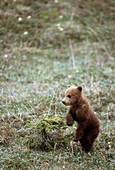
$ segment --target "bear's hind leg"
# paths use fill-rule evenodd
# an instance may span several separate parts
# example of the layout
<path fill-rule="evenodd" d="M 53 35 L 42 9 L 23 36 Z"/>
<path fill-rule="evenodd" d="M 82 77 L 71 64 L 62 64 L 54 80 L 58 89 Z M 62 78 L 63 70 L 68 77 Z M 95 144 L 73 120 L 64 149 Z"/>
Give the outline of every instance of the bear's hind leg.
<path fill-rule="evenodd" d="M 93 140 L 89 139 L 91 138 L 83 137 L 80 141 L 81 144 L 83 149 L 87 152 L 86 153 L 91 151 L 92 149 L 93 144 Z"/>
<path fill-rule="evenodd" d="M 97 129 L 93 129 L 87 133 L 81 138 L 80 142 L 82 146 L 85 150 L 86 152 L 90 152 L 92 150 L 93 144 L 98 135 L 99 131 L 98 127 Z"/>

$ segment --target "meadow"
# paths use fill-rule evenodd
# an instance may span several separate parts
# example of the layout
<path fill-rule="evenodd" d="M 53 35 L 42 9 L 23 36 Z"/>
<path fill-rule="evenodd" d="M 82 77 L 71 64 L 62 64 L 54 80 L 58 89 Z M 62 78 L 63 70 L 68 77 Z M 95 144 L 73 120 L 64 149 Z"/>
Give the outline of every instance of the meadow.
<path fill-rule="evenodd" d="M 82 0 L 68 0 L 64 1 L 60 0 L 33 0 L 7 0 L 0 2 L 0 166 L 1 170 L 6 169 L 43 169 L 58 170 L 66 169 L 70 170 L 79 169 L 77 170 L 86 169 L 111 170 L 115 168 L 115 159 L 114 155 L 115 151 L 115 134 L 114 130 L 115 126 L 115 116 L 114 114 L 115 106 L 115 40 L 114 35 L 115 29 L 114 0 L 109 0 L 98 1 Z M 80 144 L 71 142 L 75 134 L 76 124 L 72 127 L 67 127 L 65 123 L 65 115 L 68 108 L 61 104 L 65 91 L 68 84 L 81 85 L 83 88 L 83 93 L 88 99 L 95 113 L 100 120 L 101 126 L 99 136 L 95 142 L 93 152 L 86 154 L 81 148 Z"/>

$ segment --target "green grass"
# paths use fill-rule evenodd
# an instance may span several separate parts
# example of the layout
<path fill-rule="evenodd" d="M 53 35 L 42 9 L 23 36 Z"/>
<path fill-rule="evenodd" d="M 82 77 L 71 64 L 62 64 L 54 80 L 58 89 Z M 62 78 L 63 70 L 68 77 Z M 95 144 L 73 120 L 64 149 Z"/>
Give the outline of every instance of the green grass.
<path fill-rule="evenodd" d="M 115 53 L 114 48 L 114 13 L 113 9 L 114 1 L 73 1 L 63 1 L 61 0 L 57 3 L 52 0 L 37 1 L 19 0 L 10 0 L 1 2 L 0 9 L 0 114 L 0 168 L 5 169 L 93 169 L 114 169 L 114 157 L 115 147 L 114 143 L 115 135 L 114 129 L 115 91 L 115 76 L 114 57 Z M 72 135 L 68 137 L 65 141 L 53 144 L 53 148 L 41 150 L 36 143 L 41 138 L 40 127 L 33 128 L 35 124 L 44 119 L 50 120 L 53 116 L 56 120 L 61 116 L 63 121 L 68 108 L 61 104 L 66 88 L 68 84 L 82 85 L 84 94 L 89 100 L 93 109 L 101 121 L 101 131 L 97 140 L 94 145 L 94 149 L 92 153 L 87 154 L 82 151 L 79 143 L 71 143 L 72 136 L 76 129 L 67 127 L 61 131 L 62 134 L 56 130 L 51 129 L 47 131 L 48 135 L 58 141 L 57 136 L 62 137 L 70 132 Z M 35 146 L 32 149 L 30 144 Z M 19 18 L 22 18 L 21 22 Z"/>

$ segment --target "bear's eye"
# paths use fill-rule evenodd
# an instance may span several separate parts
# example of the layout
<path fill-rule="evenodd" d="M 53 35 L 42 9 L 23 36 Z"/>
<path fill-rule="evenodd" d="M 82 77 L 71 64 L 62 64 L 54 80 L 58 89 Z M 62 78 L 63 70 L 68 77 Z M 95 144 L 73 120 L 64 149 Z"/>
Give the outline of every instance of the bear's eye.
<path fill-rule="evenodd" d="M 71 95 L 66 96 L 69 98 L 71 98 Z"/>

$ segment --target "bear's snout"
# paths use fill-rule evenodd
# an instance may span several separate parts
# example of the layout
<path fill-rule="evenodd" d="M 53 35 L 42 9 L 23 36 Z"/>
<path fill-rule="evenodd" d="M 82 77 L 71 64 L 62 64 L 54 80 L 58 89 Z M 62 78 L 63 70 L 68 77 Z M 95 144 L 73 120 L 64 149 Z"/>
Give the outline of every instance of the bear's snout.
<path fill-rule="evenodd" d="M 64 101 L 61 102 L 65 105 L 66 105 L 66 102 Z"/>

